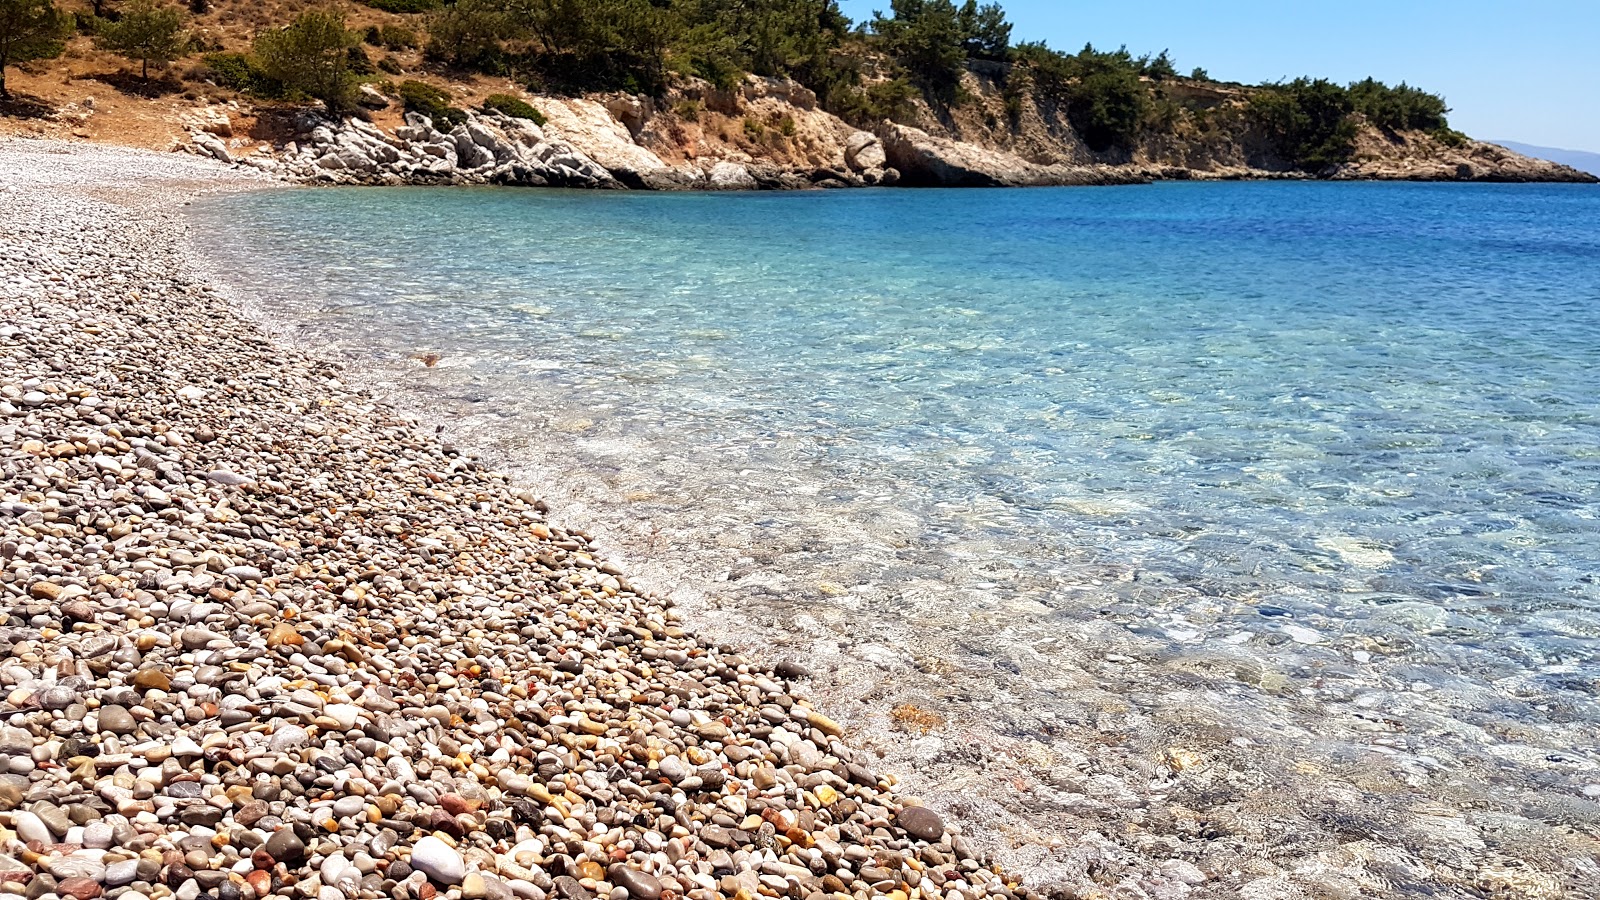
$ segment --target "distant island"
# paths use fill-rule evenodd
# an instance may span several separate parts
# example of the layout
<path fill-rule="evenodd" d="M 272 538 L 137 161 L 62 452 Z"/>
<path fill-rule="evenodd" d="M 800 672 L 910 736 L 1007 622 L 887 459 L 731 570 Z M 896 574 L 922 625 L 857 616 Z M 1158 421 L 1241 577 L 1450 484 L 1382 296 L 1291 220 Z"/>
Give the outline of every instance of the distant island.
<path fill-rule="evenodd" d="M 1017 39 L 1001 5 L 947 0 L 895 0 L 888 11 L 853 24 L 832 0 L 403 0 L 340 0 L 314 9 L 245 0 L 192 0 L 180 6 L 155 0 L 0 0 L 0 132 L 194 151 L 301 181 L 362 184 L 477 183 L 666 189 L 811 188 L 873 185 L 984 186 L 1138 183 L 1161 179 L 1254 179 L 1593 182 L 1594 174 L 1469 138 L 1451 127 L 1445 99 L 1422 89 L 1368 79 L 1347 85 L 1310 77 L 1258 85 L 1220 82 L 1198 67 L 1184 73 L 1166 51 L 1142 55 L 1087 46 L 1073 53 Z"/>
<path fill-rule="evenodd" d="M 1539 146 L 1504 140 L 1495 140 L 1494 143 L 1523 155 L 1558 163 L 1600 177 L 1600 153 Z"/>

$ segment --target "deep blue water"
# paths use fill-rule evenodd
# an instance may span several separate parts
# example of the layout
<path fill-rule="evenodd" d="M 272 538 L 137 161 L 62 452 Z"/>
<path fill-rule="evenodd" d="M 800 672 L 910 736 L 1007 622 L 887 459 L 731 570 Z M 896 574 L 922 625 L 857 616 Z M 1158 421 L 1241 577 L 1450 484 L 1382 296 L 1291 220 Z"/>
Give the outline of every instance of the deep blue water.
<path fill-rule="evenodd" d="M 948 704 L 996 700 L 999 732 L 1040 740 L 1079 719 L 1086 683 L 1114 684 L 1099 656 L 1111 641 L 1148 664 L 1135 688 L 1293 734 L 1302 751 L 1338 755 L 1373 743 L 1367 709 L 1427 722 L 1377 749 L 1482 770 L 1479 777 L 1556 796 L 1600 797 L 1600 190 L 1581 187 L 1321 184 L 1166 184 L 1135 189 L 663 195 L 440 189 L 282 191 L 216 201 L 196 211 L 211 250 L 264 292 L 267 310 L 375 365 L 507 459 L 526 466 L 570 512 L 739 614 L 904 674 L 913 655 L 939 656 Z M 1513 728 L 1524 754 L 1487 749 Z M 429 351 L 442 357 L 432 369 L 409 360 Z"/>

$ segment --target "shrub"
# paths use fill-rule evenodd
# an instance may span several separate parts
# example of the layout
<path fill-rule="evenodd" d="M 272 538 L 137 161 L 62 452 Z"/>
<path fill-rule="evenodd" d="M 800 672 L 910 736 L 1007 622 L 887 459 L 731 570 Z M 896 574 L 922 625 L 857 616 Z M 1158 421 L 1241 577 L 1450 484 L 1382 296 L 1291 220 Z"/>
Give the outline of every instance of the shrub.
<path fill-rule="evenodd" d="M 780 133 L 786 137 L 793 137 L 797 132 L 797 124 L 792 115 L 785 114 L 779 121 L 778 125 Z"/>
<path fill-rule="evenodd" d="M 523 100 L 512 95 L 502 93 L 489 95 L 482 104 L 482 108 L 486 111 L 496 111 L 512 117 L 531 120 L 536 124 L 542 126 L 547 122 L 546 117 L 535 107 Z"/>
<path fill-rule="evenodd" d="M 502 75 L 505 70 L 504 41 L 516 34 L 515 22 L 495 0 L 459 0 L 452 5 L 431 16 L 428 23 L 429 37 L 426 50 L 429 57 L 453 67 Z"/>
<path fill-rule="evenodd" d="M 757 119 L 750 117 L 744 117 L 742 124 L 742 128 L 745 135 L 752 140 L 759 140 L 765 135 L 766 129 L 764 125 Z"/>
<path fill-rule="evenodd" d="M 413 49 L 421 45 L 417 33 L 412 29 L 403 25 L 395 24 L 385 24 L 377 29 L 377 41 L 368 41 L 391 51 Z"/>
<path fill-rule="evenodd" d="M 385 73 L 397 75 L 403 74 L 404 70 L 400 63 L 393 56 L 384 56 L 377 64 L 377 68 Z"/>
<path fill-rule="evenodd" d="M 440 8 L 443 4 L 442 0 L 363 0 L 366 4 L 374 8 L 387 12 L 399 14 L 410 14 L 428 12 Z"/>
<path fill-rule="evenodd" d="M 65 50 L 65 40 L 72 26 L 72 18 L 60 12 L 49 0 L 0 0 L 0 99 L 10 99 L 5 80 L 5 70 L 12 65 L 59 56 Z"/>
<path fill-rule="evenodd" d="M 352 71 L 350 50 L 356 47 L 360 37 L 347 29 L 343 15 L 338 12 L 312 10 L 302 13 L 290 26 L 262 34 L 255 40 L 255 53 L 263 73 L 282 84 L 290 92 L 303 94 L 323 102 L 331 115 L 338 115 L 351 108 L 355 91 L 355 79 Z"/>
<path fill-rule="evenodd" d="M 676 103 L 673 110 L 678 116 L 686 121 L 698 121 L 703 108 L 703 103 L 698 100 L 686 99 Z"/>
<path fill-rule="evenodd" d="M 409 80 L 401 83 L 397 89 L 406 112 L 414 112 L 427 116 L 438 130 L 447 131 L 466 123 L 468 119 L 466 111 L 450 105 L 451 97 L 447 92 L 423 82 Z"/>
<path fill-rule="evenodd" d="M 1352 152 L 1356 128 L 1349 116 L 1355 107 L 1347 89 L 1324 79 L 1313 80 L 1302 78 L 1286 84 L 1264 86 L 1250 101 L 1250 114 L 1264 130 L 1278 155 L 1291 165 L 1308 172 L 1319 172 L 1348 160 Z"/>
<path fill-rule="evenodd" d="M 1196 67 L 1190 72 L 1189 79 L 1197 81 L 1210 81 L 1211 79 L 1206 69 L 1200 67 Z"/>

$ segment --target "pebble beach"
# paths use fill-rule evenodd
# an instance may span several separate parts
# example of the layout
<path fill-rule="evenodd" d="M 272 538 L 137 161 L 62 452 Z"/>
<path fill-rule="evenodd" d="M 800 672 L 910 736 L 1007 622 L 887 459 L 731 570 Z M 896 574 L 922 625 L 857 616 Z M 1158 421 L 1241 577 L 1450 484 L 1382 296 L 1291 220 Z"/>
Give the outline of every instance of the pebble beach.
<path fill-rule="evenodd" d="M 577 530 L 552 525 L 540 499 L 344 381 L 338 367 L 275 342 L 187 264 L 179 207 L 198 193 L 268 187 L 271 182 L 190 157 L 19 141 L 0 145 L 0 581 L 6 604 L 0 647 L 0 894 L 33 898 L 317 898 L 646 900 L 1038 897 L 976 850 L 954 820 L 894 790 L 895 778 L 853 747 L 848 730 L 807 701 L 805 661 L 750 658 L 696 636 L 669 602 L 639 590 Z"/>

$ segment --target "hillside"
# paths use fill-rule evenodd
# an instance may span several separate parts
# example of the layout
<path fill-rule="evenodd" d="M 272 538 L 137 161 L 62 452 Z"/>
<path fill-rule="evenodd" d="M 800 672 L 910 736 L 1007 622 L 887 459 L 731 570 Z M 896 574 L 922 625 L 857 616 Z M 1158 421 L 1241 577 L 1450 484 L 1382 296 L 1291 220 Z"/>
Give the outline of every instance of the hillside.
<path fill-rule="evenodd" d="M 466 0 L 438 9 L 432 0 L 340 0 L 330 7 L 303 0 L 194 0 L 181 15 L 187 45 L 142 79 L 143 59 L 109 51 L 104 22 L 137 19 L 148 0 L 67 0 L 58 6 L 71 28 L 53 55 L 9 66 L 0 131 L 206 153 L 306 180 L 346 183 L 483 182 L 670 189 L 906 185 L 1118 184 L 1165 178 L 1293 178 L 1592 182 L 1593 176 L 1467 138 L 1449 129 L 1442 100 L 1411 88 L 1364 83 L 1346 88 L 1306 79 L 1283 85 L 1246 86 L 1212 82 L 1199 70 L 1181 77 L 1167 60 L 1092 49 L 1066 55 L 1037 44 L 1012 45 L 1000 8 L 900 1 L 892 14 L 853 31 L 831 2 L 764 0 L 771 21 L 744 22 L 707 0 L 666 25 L 660 13 L 608 17 L 604 40 L 579 28 L 601 13 L 572 12 L 553 0 L 529 3 L 526 22 L 489 0 Z M 269 73 L 258 42 L 314 8 L 342 14 L 349 47 L 335 47 L 347 108 L 330 118 L 306 91 Z M 593 8 L 641 9 L 635 0 L 601 0 Z M 657 57 L 641 60 L 636 46 L 657 47 Z"/>

